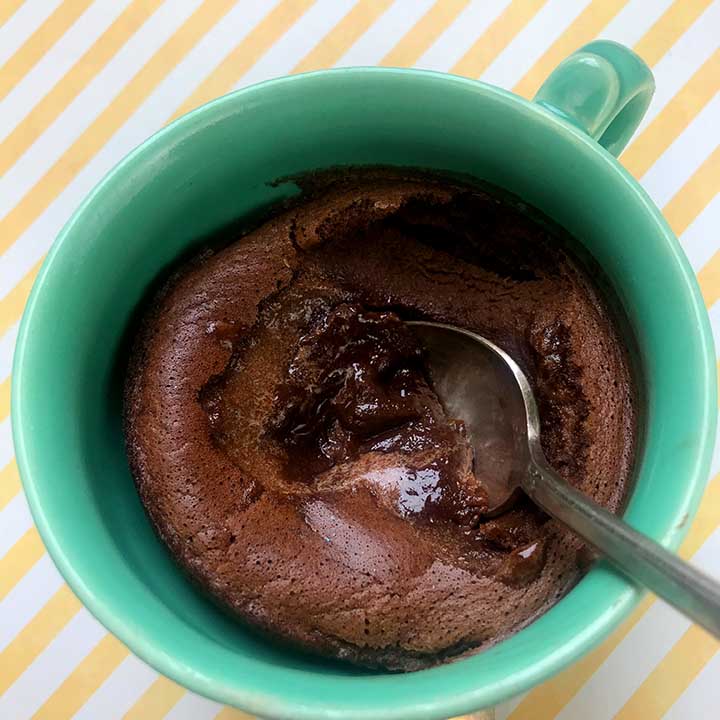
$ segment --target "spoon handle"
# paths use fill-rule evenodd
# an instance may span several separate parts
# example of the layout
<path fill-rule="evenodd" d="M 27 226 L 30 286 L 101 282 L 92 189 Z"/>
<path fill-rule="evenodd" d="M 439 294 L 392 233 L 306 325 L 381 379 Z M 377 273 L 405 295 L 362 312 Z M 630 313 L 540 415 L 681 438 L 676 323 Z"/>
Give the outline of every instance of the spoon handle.
<path fill-rule="evenodd" d="M 676 556 L 649 538 L 632 529 L 629 525 L 600 506 L 564 481 L 546 462 L 535 460 L 522 484 L 523 488 L 536 504 L 567 526 L 609 559 L 626 575 L 645 586 L 720 640 L 720 583 Z"/>

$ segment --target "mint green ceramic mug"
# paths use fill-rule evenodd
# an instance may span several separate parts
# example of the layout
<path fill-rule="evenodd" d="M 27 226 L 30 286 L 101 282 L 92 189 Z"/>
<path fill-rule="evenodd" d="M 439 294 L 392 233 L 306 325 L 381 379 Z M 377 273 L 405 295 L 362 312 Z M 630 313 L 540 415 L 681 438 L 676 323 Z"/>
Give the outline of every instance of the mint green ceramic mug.
<path fill-rule="evenodd" d="M 390 164 L 468 173 L 509 190 L 546 213 L 578 237 L 604 269 L 625 308 L 636 337 L 642 374 L 644 433 L 635 488 L 625 516 L 631 524 L 671 548 L 678 545 L 696 508 L 708 471 L 715 430 L 716 400 L 714 354 L 707 316 L 693 274 L 674 236 L 645 193 L 615 160 L 645 111 L 654 87 L 649 70 L 633 53 L 617 44 L 593 43 L 561 63 L 532 104 L 502 90 L 467 79 L 421 71 L 366 68 L 330 71 L 276 80 L 231 94 L 194 111 L 151 138 L 116 167 L 90 195 L 61 232 L 36 281 L 19 334 L 13 382 L 13 428 L 20 471 L 37 526 L 58 568 L 87 607 L 138 655 L 166 675 L 204 695 L 268 718 L 365 720 L 442 718 L 493 705 L 549 677 L 601 640 L 634 607 L 640 592 L 601 562 L 556 606 L 521 632 L 481 654 L 437 668 L 403 675 L 369 672 L 312 658 L 264 641 L 221 613 L 185 580 L 151 530 L 133 486 L 124 454 L 120 410 L 124 351 L 131 319 L 146 291 L 163 269 L 215 230 L 298 191 L 292 183 L 273 184 L 277 178 L 331 165 Z"/>

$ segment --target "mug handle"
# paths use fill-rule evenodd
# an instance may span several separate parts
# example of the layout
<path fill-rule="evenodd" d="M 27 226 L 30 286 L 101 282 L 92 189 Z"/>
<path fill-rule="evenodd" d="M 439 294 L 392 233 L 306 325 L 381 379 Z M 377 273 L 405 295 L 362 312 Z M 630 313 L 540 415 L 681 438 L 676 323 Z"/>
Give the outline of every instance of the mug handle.
<path fill-rule="evenodd" d="M 620 154 L 637 128 L 650 103 L 655 87 L 654 79 L 651 71 L 644 61 L 630 49 L 613 41 L 599 40 L 587 44 L 562 61 L 546 80 L 535 96 L 534 101 L 582 130 L 615 156 Z"/>

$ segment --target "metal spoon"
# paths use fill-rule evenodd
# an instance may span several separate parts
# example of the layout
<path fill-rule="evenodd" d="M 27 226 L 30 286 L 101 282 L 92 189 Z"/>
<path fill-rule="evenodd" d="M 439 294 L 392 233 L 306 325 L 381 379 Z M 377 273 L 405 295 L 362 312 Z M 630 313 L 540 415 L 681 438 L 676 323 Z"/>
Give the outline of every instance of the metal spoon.
<path fill-rule="evenodd" d="M 720 583 L 686 563 L 603 508 L 564 481 L 550 466 L 541 448 L 539 415 L 531 387 L 525 374 L 509 355 L 482 336 L 453 326 L 429 322 L 410 322 L 428 353 L 428 367 L 435 389 L 450 415 L 464 421 L 469 439 L 475 451 L 475 471 L 488 488 L 492 508 L 496 514 L 512 503 L 520 488 L 542 509 L 566 525 L 607 558 L 628 577 L 645 586 L 720 639 Z"/>

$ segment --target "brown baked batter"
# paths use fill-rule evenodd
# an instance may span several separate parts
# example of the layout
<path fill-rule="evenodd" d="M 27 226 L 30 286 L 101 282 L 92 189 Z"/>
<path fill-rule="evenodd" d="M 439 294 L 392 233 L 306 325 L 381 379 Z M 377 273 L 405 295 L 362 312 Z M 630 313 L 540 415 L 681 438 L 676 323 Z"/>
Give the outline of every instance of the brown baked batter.
<path fill-rule="evenodd" d="M 428 176 L 377 169 L 316 178 L 305 199 L 226 248 L 187 265 L 149 308 L 128 375 L 126 405 L 127 448 L 140 495 L 155 527 L 181 565 L 216 598 L 252 624 L 314 651 L 371 666 L 412 671 L 482 647 L 520 628 L 564 594 L 579 577 L 578 541 L 523 499 L 501 517 L 486 518 L 487 496 L 472 471 L 472 455 L 460 421 L 447 417 L 426 376 L 421 346 L 403 319 L 422 318 L 454 324 L 484 334 L 511 354 L 531 377 L 539 403 L 546 456 L 564 477 L 610 509 L 617 510 L 630 475 L 636 426 L 627 356 L 603 302 L 556 235 L 505 201 L 469 185 Z"/>

